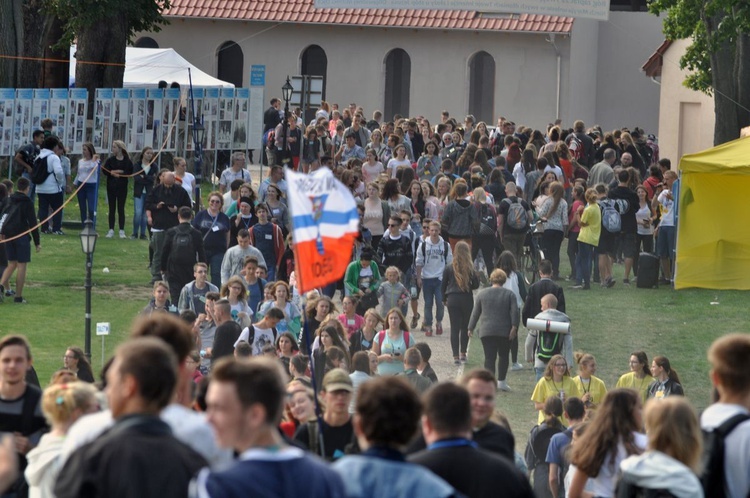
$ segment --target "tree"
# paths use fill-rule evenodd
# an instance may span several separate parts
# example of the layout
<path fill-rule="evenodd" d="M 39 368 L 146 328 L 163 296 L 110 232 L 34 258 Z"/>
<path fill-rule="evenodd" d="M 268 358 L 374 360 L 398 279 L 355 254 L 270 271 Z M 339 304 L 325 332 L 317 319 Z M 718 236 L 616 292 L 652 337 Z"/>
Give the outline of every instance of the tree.
<path fill-rule="evenodd" d="M 89 89 L 89 99 L 93 99 L 96 88 L 113 88 L 122 87 L 125 64 L 125 53 L 127 44 L 138 31 L 159 31 L 161 26 L 168 23 L 161 14 L 171 6 L 169 0 L 46 0 L 47 4 L 63 21 L 63 34 L 58 45 L 69 46 L 75 39 L 77 43 L 76 86 Z"/>
<path fill-rule="evenodd" d="M 750 3 L 745 0 L 654 0 L 648 5 L 651 12 L 657 14 L 667 13 L 664 20 L 664 32 L 668 40 L 691 38 L 692 43 L 680 61 L 680 67 L 691 72 L 683 84 L 689 88 L 714 96 L 716 122 L 714 132 L 714 144 L 716 145 L 738 138 L 741 128 L 750 125 Z"/>

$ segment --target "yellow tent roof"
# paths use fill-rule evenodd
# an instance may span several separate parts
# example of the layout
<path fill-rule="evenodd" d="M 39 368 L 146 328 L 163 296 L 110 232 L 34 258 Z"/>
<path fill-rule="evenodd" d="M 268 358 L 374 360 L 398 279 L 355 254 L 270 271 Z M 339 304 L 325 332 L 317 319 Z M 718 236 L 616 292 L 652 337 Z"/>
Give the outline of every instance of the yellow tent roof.
<path fill-rule="evenodd" d="M 680 171 L 690 173 L 710 173 L 737 174 L 750 174 L 750 137 L 745 137 L 696 153 L 683 156 L 680 161 L 679 166 Z"/>

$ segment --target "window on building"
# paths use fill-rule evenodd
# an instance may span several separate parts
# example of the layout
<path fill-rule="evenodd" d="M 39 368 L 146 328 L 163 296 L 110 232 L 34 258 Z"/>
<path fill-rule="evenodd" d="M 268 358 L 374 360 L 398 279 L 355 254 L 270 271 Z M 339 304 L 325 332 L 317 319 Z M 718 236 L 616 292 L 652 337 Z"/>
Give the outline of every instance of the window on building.
<path fill-rule="evenodd" d="M 139 37 L 135 42 L 133 46 L 139 48 L 159 48 L 158 44 L 153 38 L 149 37 Z"/>
<path fill-rule="evenodd" d="M 408 53 L 402 49 L 393 49 L 387 55 L 385 61 L 385 89 L 384 118 L 391 121 L 396 113 L 405 116 L 409 116 L 411 62 Z"/>
<path fill-rule="evenodd" d="M 469 102 L 468 113 L 474 115 L 477 122 L 482 121 L 489 123 L 493 123 L 495 80 L 495 62 L 493 57 L 485 51 L 480 51 L 472 56 L 469 61 Z"/>
<path fill-rule="evenodd" d="M 218 65 L 217 72 L 217 78 L 224 81 L 232 83 L 237 87 L 243 86 L 244 64 L 244 56 L 242 50 L 239 45 L 232 41 L 228 41 L 221 45 L 217 52 Z"/>

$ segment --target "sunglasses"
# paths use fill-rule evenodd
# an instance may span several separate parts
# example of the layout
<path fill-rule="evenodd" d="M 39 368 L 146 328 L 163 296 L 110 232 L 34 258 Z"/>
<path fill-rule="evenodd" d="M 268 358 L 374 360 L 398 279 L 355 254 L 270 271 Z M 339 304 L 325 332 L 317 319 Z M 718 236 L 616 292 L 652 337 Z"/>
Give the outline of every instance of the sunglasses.
<path fill-rule="evenodd" d="M 390 224 L 389 222 L 388 226 L 391 227 L 398 227 L 401 225 L 397 224 Z"/>

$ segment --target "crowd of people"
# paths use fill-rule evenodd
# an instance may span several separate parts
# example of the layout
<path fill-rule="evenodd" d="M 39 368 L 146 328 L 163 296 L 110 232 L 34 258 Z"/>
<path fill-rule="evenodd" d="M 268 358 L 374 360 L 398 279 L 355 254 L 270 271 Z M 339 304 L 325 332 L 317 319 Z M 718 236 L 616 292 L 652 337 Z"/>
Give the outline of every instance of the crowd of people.
<path fill-rule="evenodd" d="M 87 143 L 75 174 L 82 221 L 91 216 L 91 196 L 102 174 L 107 177 L 109 237 L 126 238 L 124 206 L 133 177 L 134 218 L 131 238 L 148 238 L 153 296 L 105 372 L 107 399 L 95 398 L 110 410 L 95 413 L 94 393 L 77 382 L 94 380 L 79 348 L 65 352 L 65 368 L 43 395 L 24 385 L 5 393 L 6 369 L 0 377 L 0 408 L 17 415 L 0 430 L 17 433 L 15 448 L 30 461 L 25 476 L 13 484 L 20 497 L 29 485 L 38 496 L 126 496 L 117 486 L 138 480 L 127 496 L 237 496 L 241 494 L 335 496 L 490 496 L 499 481 L 510 496 L 615 496 L 617 476 L 645 489 L 665 481 L 649 480 L 650 461 L 683 485 L 667 489 L 676 496 L 704 496 L 693 484 L 700 445 L 697 417 L 685 400 L 679 378 L 666 357 L 632 352 L 629 370 L 610 392 L 597 374 L 593 355 L 575 351 L 560 273 L 560 251 L 566 237 L 571 290 L 589 290 L 593 281 L 612 288 L 612 263 L 624 262 L 624 284 L 656 276 L 639 275 L 638 253 L 658 250 L 663 284 L 672 279 L 676 178 L 667 159 L 659 159 L 655 140 L 639 129 L 608 132 L 576 121 L 570 130 L 554 123 L 545 133 L 500 118 L 494 130 L 468 116 L 461 125 L 445 113 L 436 127 L 423 118 L 366 119 L 356 105 L 340 113 L 324 104 L 308 126 L 296 115 L 283 116 L 275 98 L 266 114 L 268 177 L 254 184 L 243 152 L 235 152 L 203 208 L 192 198 L 194 182 L 183 158 L 174 158 L 174 168 L 155 171 L 153 150 L 146 148 L 134 162 L 121 142 L 103 164 Z M 283 164 L 309 172 L 327 166 L 357 199 L 361 229 L 342 280 L 302 295 L 297 290 Z M 41 133 L 37 157 L 32 147 L 16 156 L 31 168 L 23 178 L 0 185 L 0 235 L 11 240 L 0 245 L 6 258 L 0 293 L 21 304 L 31 239 L 41 249 L 37 220 L 60 207 L 67 182 L 59 161 L 66 153 L 55 135 Z M 538 379 L 531 398 L 539 419 L 523 458 L 517 453 L 508 422 L 494 410 L 497 391 L 510 391 L 506 372 L 525 368 L 518 356 L 520 326 L 528 330 L 523 350 Z M 447 309 L 453 364 L 466 364 L 469 338 L 479 336 L 486 368 L 469 372 L 456 383 L 440 383 L 431 364 L 430 336 L 441 336 Z M 721 404 L 742 408 L 715 409 L 703 423 L 710 429 L 748 408 L 746 375 L 733 370 L 711 375 Z M 747 338 L 731 336 L 713 347 L 710 362 L 741 366 L 731 355 L 748 349 Z M 536 261 L 539 281 L 529 282 L 519 266 L 530 257 L 529 239 L 536 230 L 546 259 Z M 8 344 L 20 372 L 30 364 L 30 347 L 21 336 L 0 341 L 0 364 Z M 32 424 L 15 420 L 29 410 L 26 402 L 4 403 L 27 393 L 41 408 Z M 132 459 L 170 463 L 158 476 L 145 464 L 129 472 Z M 746 476 L 729 484 L 730 496 L 743 496 L 749 486 Z M 663 429 L 666 413 L 685 421 L 679 432 Z M 41 231 L 62 234 L 57 211 Z M 44 182 L 32 183 L 39 161 L 48 173 Z M 33 451 L 44 448 L 41 473 Z M 34 189 L 39 200 L 38 219 L 31 200 Z M 739 428 L 746 442 L 750 429 L 745 423 Z M 330 468 L 309 454 L 335 462 Z"/>

